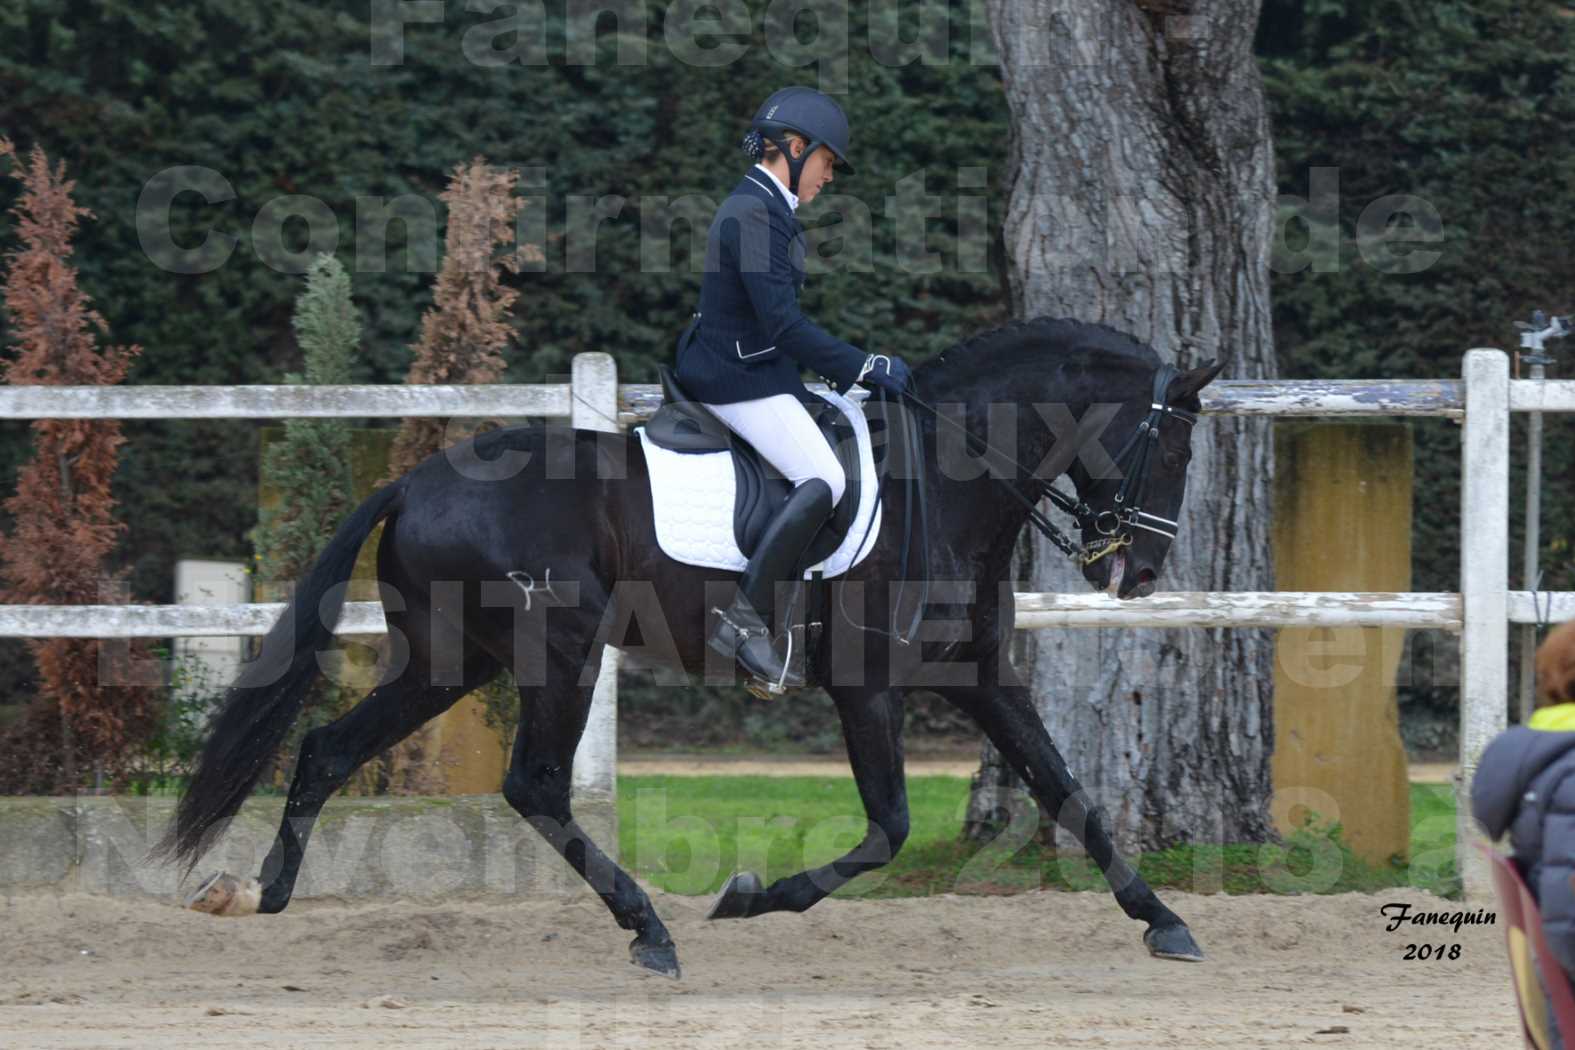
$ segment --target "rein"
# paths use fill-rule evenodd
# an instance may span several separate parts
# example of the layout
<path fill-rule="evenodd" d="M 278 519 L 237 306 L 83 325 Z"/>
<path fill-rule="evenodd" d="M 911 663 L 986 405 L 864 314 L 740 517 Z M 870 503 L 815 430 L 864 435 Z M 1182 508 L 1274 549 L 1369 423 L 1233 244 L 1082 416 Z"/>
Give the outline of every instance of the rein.
<path fill-rule="evenodd" d="M 1005 489 L 1026 509 L 1029 523 L 1080 567 L 1091 565 L 1133 543 L 1133 530 L 1142 529 L 1175 540 L 1178 522 L 1143 511 L 1142 504 L 1162 421 L 1167 415 L 1193 426 L 1199 416 L 1164 403 L 1169 384 L 1182 373 L 1167 363 L 1156 370 L 1149 411 L 1112 460 L 1123 473 L 1112 509 L 1095 512 L 1087 503 L 1058 489 L 1052 480 L 1034 478 L 1033 471 L 941 413 L 908 388 L 901 398 L 927 411 L 931 417 L 964 433 L 970 452 L 1003 461 L 1034 482 L 1027 496 L 1012 482 L 1001 479 Z M 909 425 L 903 412 L 903 446 L 909 458 L 909 474 L 904 480 L 904 512 L 898 589 L 893 612 L 893 631 L 856 623 L 848 616 L 838 591 L 838 609 L 851 627 L 889 637 L 903 645 L 912 644 L 930 588 L 926 476 L 922 435 Z M 895 618 L 907 580 L 916 504 L 924 563 L 921 596 L 905 633 L 895 630 Z M 1045 497 L 1075 521 L 1077 529 L 1094 531 L 1100 539 L 1080 544 L 1049 519 L 1036 504 Z M 884 405 L 892 403 L 885 391 L 877 387 L 871 394 Z M 857 549 L 862 549 L 876 518 L 872 515 Z"/>
<path fill-rule="evenodd" d="M 928 502 L 922 433 L 910 425 L 907 413 L 898 413 L 902 421 L 902 444 L 908 459 L 908 471 L 904 480 L 904 516 L 899 561 L 899 581 L 892 616 L 892 631 L 857 623 L 848 615 L 842 600 L 842 590 L 838 589 L 838 610 L 849 625 L 858 629 L 892 638 L 901 645 L 911 644 L 929 595 L 931 579 L 928 533 Z M 921 593 L 906 632 L 900 632 L 895 629 L 896 614 L 909 576 L 908 570 L 916 504 L 918 509 L 919 541 L 924 563 L 921 579 Z M 876 387 L 870 395 L 885 407 L 891 405 L 893 400 L 884 389 Z M 872 513 L 855 551 L 862 550 L 877 517 Z M 889 415 L 886 419 L 889 434 L 890 422 Z"/>

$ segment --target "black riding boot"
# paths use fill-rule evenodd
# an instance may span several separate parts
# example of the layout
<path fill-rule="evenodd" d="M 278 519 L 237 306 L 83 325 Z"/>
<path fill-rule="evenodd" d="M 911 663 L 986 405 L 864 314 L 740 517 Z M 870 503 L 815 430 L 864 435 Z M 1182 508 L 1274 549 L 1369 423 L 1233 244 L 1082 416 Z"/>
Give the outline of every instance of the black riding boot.
<path fill-rule="evenodd" d="M 741 578 L 735 599 L 728 609 L 714 609 L 721 617 L 708 643 L 717 653 L 735 655 L 742 669 L 773 687 L 799 687 L 805 685 L 802 674 L 785 670 L 785 660 L 774 650 L 770 631 L 760 610 L 768 617 L 774 610 L 775 584 L 796 580 L 800 561 L 809 544 L 833 511 L 830 486 L 818 477 L 795 487 L 771 520 Z"/>

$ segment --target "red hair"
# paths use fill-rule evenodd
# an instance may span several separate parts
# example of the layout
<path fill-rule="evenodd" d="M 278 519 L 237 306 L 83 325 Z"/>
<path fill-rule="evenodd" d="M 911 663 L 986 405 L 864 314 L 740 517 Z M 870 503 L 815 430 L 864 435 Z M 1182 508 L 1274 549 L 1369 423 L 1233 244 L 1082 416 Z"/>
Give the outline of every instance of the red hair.
<path fill-rule="evenodd" d="M 1538 706 L 1575 701 L 1575 619 L 1554 629 L 1539 647 L 1536 659 L 1536 675 L 1538 686 Z"/>

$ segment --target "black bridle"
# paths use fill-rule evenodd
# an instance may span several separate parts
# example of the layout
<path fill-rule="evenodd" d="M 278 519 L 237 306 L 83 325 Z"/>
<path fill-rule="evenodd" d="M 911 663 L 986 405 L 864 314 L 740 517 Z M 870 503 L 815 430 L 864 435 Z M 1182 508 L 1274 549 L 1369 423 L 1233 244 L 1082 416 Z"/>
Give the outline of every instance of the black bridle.
<path fill-rule="evenodd" d="M 1033 472 L 939 412 L 912 393 L 905 393 L 904 398 L 963 432 L 970 443 L 970 453 L 996 456 L 1035 481 L 1027 496 L 1014 484 L 1006 484 L 1007 490 L 1027 509 L 1029 523 L 1067 556 L 1084 568 L 1133 543 L 1133 530 L 1141 529 L 1175 540 L 1178 522 L 1143 511 L 1142 506 L 1163 419 L 1169 415 L 1189 425 L 1196 424 L 1197 415 L 1165 403 L 1170 383 L 1181 374 L 1175 367 L 1164 363 L 1155 374 L 1149 411 L 1113 458 L 1114 465 L 1122 471 L 1122 480 L 1111 509 L 1095 512 L 1085 501 L 1056 489 L 1052 479 L 1033 479 Z M 1081 544 L 1065 533 L 1036 506 L 1039 500 L 1047 497 L 1057 507 L 1075 520 L 1079 531 L 1092 531 L 1100 538 Z"/>
<path fill-rule="evenodd" d="M 1112 460 L 1123 474 L 1112 509 L 1095 512 L 1086 502 L 1057 490 L 1052 479 L 1034 479 L 1033 471 L 943 415 L 913 392 L 911 381 L 901 398 L 963 432 L 971 454 L 997 458 L 1015 469 L 1010 481 L 1003 480 L 1007 491 L 1026 508 L 1029 524 L 1083 568 L 1133 543 L 1133 530 L 1142 529 L 1174 540 L 1179 523 L 1144 511 L 1142 505 L 1162 420 L 1169 415 L 1191 426 L 1198 416 L 1164 403 L 1170 383 L 1182 373 L 1166 363 L 1155 374 L 1149 411 Z M 894 600 L 892 631 L 856 623 L 837 602 L 848 625 L 909 644 L 917 630 L 929 592 L 930 574 L 927 527 L 927 498 L 922 441 L 903 416 L 901 446 L 909 457 L 905 491 L 898 592 Z M 906 633 L 895 630 L 895 621 L 908 574 L 911 542 L 916 523 L 924 562 L 921 595 Z M 1076 521 L 1079 530 L 1096 532 L 1100 539 L 1081 544 L 1066 534 L 1037 507 L 1038 500 L 1046 498 Z M 1033 481 L 1027 496 L 1014 483 L 1019 471 Z M 877 388 L 870 393 L 876 401 L 890 401 L 884 390 Z M 857 549 L 861 549 L 875 518 L 873 514 Z"/>
<path fill-rule="evenodd" d="M 1066 554 L 1086 566 L 1132 543 L 1134 530 L 1139 529 L 1155 533 L 1173 541 L 1179 527 L 1177 521 L 1146 512 L 1142 505 L 1163 419 L 1169 415 L 1190 426 L 1197 422 L 1198 415 L 1166 404 L 1165 398 L 1170 382 L 1181 374 L 1171 365 L 1162 365 L 1156 374 L 1149 411 L 1112 460 L 1122 472 L 1122 481 L 1115 496 L 1113 509 L 1095 512 L 1086 503 L 1062 492 L 1049 481 L 1042 482 L 1043 495 L 1076 520 L 1080 529 L 1092 531 L 1102 538 L 1079 547 L 1064 536 L 1050 536 L 1051 540 Z"/>

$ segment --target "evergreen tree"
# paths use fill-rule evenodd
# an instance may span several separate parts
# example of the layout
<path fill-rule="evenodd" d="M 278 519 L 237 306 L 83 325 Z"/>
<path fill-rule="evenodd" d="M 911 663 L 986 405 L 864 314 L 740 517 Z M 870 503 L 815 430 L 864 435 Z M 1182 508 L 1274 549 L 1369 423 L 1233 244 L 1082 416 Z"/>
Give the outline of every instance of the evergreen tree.
<path fill-rule="evenodd" d="M 282 438 L 268 446 L 260 467 L 264 485 L 278 493 L 277 505 L 261 509 L 259 525 L 252 532 L 260 581 L 289 583 L 304 575 L 341 521 L 354 506 L 351 464 L 351 432 L 344 419 L 296 419 L 286 421 Z M 351 278 L 336 258 L 325 254 L 312 263 L 292 321 L 305 360 L 304 374 L 286 374 L 286 382 L 320 385 L 349 383 L 351 359 L 360 342 L 361 322 L 351 298 Z"/>
<path fill-rule="evenodd" d="M 284 601 L 283 589 L 305 575 L 354 503 L 351 431 L 346 419 L 287 419 L 282 437 L 267 446 L 261 464 L 262 485 L 276 496 L 276 503 L 261 507 L 258 524 L 252 531 L 259 598 Z M 322 254 L 311 264 L 291 322 L 304 356 L 304 374 L 286 374 L 286 383 L 347 384 L 361 334 L 361 320 L 352 300 L 350 276 L 334 256 Z M 315 681 L 300 718 L 278 752 L 278 761 L 292 762 L 304 733 L 337 717 L 352 698 L 330 675 Z"/>

